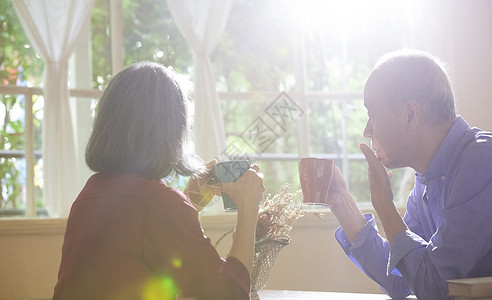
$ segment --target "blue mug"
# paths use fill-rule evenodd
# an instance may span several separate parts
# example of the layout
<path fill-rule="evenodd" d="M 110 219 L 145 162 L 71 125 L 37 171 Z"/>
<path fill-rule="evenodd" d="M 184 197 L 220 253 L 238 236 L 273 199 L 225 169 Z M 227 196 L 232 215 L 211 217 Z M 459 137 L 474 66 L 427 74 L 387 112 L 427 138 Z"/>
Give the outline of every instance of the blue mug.
<path fill-rule="evenodd" d="M 209 183 L 212 184 L 222 182 L 234 182 L 242 176 L 250 167 L 250 162 L 245 160 L 234 160 L 232 161 L 225 161 L 217 163 L 214 167 L 212 173 Z M 226 193 L 222 193 L 223 204 L 225 210 L 236 210 L 237 206 L 232 200 Z"/>

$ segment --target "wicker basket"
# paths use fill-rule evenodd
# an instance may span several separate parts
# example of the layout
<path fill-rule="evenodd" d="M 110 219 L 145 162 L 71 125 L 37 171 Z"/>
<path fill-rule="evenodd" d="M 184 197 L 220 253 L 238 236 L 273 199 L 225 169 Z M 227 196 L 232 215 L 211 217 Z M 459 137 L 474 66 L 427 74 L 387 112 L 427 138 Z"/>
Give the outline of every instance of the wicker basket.
<path fill-rule="evenodd" d="M 252 300 L 259 300 L 258 291 L 265 287 L 267 281 L 273 267 L 273 265 L 281 249 L 290 243 L 290 238 L 287 236 L 277 236 L 275 237 L 268 237 L 256 242 L 255 245 L 255 251 L 251 276 L 251 282 L 252 286 L 251 297 Z M 216 248 L 224 238 L 232 234 L 233 238 L 235 233 L 235 227 L 221 236 L 215 244 Z"/>
<path fill-rule="evenodd" d="M 260 299 L 257 291 L 265 287 L 267 281 L 273 267 L 273 265 L 281 249 L 290 243 L 290 238 L 282 236 L 280 237 L 267 238 L 260 241 L 255 244 L 255 252 L 252 271 L 251 278 L 252 282 L 252 286 L 251 299 L 253 300 Z"/>

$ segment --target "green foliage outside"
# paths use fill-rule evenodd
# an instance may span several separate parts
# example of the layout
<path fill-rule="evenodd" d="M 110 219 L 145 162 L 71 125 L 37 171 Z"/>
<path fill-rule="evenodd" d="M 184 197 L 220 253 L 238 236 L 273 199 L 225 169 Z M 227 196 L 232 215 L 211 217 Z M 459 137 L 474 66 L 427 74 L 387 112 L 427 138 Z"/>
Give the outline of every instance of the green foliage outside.
<path fill-rule="evenodd" d="M 154 61 L 174 68 L 178 73 L 189 76 L 192 68 L 193 58 L 185 40 L 172 20 L 170 11 L 165 2 L 150 0 L 122 0 L 123 12 L 123 26 L 125 57 L 124 65 L 128 66 L 139 61 Z M 97 0 L 92 15 L 92 45 L 93 67 L 93 87 L 102 90 L 108 83 L 111 78 L 111 30 L 108 0 Z"/>
<path fill-rule="evenodd" d="M 0 49 L 0 85 L 37 86 L 41 84 L 41 77 L 44 63 L 36 54 L 25 34 L 13 8 L 11 1 L 0 1 Z M 24 150 L 24 111 L 25 107 L 24 96 L 1 94 L 0 99 L 0 150 Z M 24 208 L 25 203 L 22 202 L 23 185 L 25 173 L 25 160 L 21 157 L 0 157 L 0 208 Z M 35 96 L 33 99 L 34 103 L 34 111 L 35 149 L 41 149 L 41 122 L 38 117 L 43 98 Z M 37 202 L 41 206 L 39 198 Z"/>

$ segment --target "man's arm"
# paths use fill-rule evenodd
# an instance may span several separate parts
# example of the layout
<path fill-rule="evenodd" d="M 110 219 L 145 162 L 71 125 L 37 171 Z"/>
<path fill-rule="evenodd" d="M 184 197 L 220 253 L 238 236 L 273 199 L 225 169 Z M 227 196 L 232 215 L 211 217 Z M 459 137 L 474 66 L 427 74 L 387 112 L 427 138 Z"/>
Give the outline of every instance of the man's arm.
<path fill-rule="evenodd" d="M 332 180 L 329 191 L 329 203 L 332 203 L 331 210 L 341 225 L 341 229 L 336 230 L 335 236 L 338 242 L 347 255 L 364 273 L 378 284 L 385 293 L 395 298 L 404 298 L 411 292 L 408 285 L 403 279 L 397 270 L 393 270 L 387 275 L 388 258 L 390 250 L 389 243 L 378 234 L 373 216 L 369 214 L 364 216 L 358 207 L 352 196 L 347 189 L 345 180 L 338 167 L 335 167 L 333 173 Z"/>
<path fill-rule="evenodd" d="M 492 242 L 490 238 L 492 231 L 492 226 L 489 219 L 492 206 L 490 195 L 492 195 L 492 151 L 482 142 L 479 147 L 470 152 L 463 153 L 455 161 L 460 163 L 456 168 L 456 172 L 448 173 L 444 179 L 440 179 L 443 189 L 437 188 L 437 182 L 427 189 L 429 203 L 436 203 L 436 199 L 443 199 L 441 211 L 431 214 L 431 207 L 422 202 L 421 197 L 423 188 L 421 188 L 416 202 L 407 204 L 407 215 L 405 219 L 411 230 L 397 236 L 392 247 L 391 253 L 392 257 L 391 265 L 397 267 L 413 288 L 417 295 L 435 295 L 434 298 L 444 298 L 447 292 L 447 285 L 446 280 L 458 278 L 487 276 L 492 273 Z M 420 216 L 424 219 L 417 221 L 422 222 L 425 241 L 414 233 L 413 226 L 417 225 L 408 213 L 417 211 L 428 211 Z M 434 228 L 425 225 L 430 223 L 426 215 L 433 218 L 438 227 Z"/>
<path fill-rule="evenodd" d="M 329 191 L 329 202 L 335 204 L 331 206 L 331 210 L 337 219 L 351 243 L 353 243 L 355 239 L 366 223 L 366 221 L 362 213 L 347 188 L 345 180 L 338 167 L 336 165 L 333 170 L 332 180 Z"/>
<path fill-rule="evenodd" d="M 393 201 L 393 196 L 387 172 L 379 160 L 368 146 L 364 144 L 360 144 L 359 147 L 365 156 L 368 163 L 368 172 L 370 191 L 371 201 L 381 221 L 386 237 L 391 244 L 396 235 L 408 229 L 396 208 Z"/>

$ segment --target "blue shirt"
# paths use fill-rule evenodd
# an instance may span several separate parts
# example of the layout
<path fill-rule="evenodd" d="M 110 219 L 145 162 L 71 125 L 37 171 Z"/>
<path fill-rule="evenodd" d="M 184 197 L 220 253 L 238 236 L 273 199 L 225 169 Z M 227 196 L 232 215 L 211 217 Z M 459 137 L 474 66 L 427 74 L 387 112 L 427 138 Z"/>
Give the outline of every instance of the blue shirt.
<path fill-rule="evenodd" d="M 458 117 L 438 149 L 425 173 L 416 175 L 415 185 L 409 196 L 404 220 L 409 229 L 396 235 L 391 248 L 387 240 L 379 236 L 373 215 L 366 214 L 366 225 L 351 244 L 341 228 L 337 229 L 335 237 L 348 256 L 356 265 L 379 285 L 384 292 L 393 298 L 403 298 L 414 292 L 419 300 L 432 299 L 451 299 L 447 295 L 447 279 L 492 276 L 492 176 L 492 134 L 469 126 L 461 117 Z"/>

